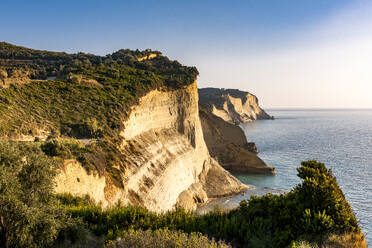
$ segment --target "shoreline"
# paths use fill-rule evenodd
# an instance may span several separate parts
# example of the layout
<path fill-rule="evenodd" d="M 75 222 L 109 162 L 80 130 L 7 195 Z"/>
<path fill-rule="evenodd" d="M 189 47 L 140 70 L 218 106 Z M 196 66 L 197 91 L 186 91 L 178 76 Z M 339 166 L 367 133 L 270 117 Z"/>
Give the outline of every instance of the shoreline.
<path fill-rule="evenodd" d="M 195 211 L 198 214 L 202 215 L 210 212 L 217 209 L 221 209 L 223 211 L 229 211 L 233 209 L 238 207 L 241 201 L 245 200 L 249 200 L 252 195 L 258 196 L 262 196 L 268 193 L 276 194 L 280 194 L 287 193 L 287 191 L 282 190 L 269 187 L 261 187 L 250 185 L 244 184 L 248 187 L 238 194 L 217 198 L 212 199 L 205 203 L 197 207 Z"/>

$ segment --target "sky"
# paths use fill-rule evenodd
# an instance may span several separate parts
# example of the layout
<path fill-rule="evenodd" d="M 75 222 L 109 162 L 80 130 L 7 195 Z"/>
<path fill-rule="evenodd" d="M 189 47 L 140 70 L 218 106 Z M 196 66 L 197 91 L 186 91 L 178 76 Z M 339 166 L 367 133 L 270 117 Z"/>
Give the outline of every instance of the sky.
<path fill-rule="evenodd" d="M 0 40 L 36 49 L 72 52 L 84 52 L 104 55 L 122 48 L 159 50 L 171 59 L 177 60 L 182 64 L 196 66 L 200 73 L 197 81 L 199 87 L 233 88 L 248 91 L 258 96 L 261 105 L 266 108 L 372 108 L 372 2 L 367 0 L 201 0 L 180 0 L 176 1 L 154 0 L 115 0 L 65 1 L 47 0 L 0 0 Z"/>

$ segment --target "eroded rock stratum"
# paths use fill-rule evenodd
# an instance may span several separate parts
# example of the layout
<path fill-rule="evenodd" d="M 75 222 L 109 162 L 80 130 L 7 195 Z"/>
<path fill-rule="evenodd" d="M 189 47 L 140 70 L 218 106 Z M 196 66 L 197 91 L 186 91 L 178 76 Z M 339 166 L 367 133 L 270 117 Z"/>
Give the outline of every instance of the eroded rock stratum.
<path fill-rule="evenodd" d="M 275 173 L 275 168 L 267 165 L 264 161 L 257 156 L 258 150 L 256 146 L 253 142 L 248 142 L 243 131 L 238 125 L 243 122 L 248 122 L 260 119 L 272 119 L 258 104 L 258 98 L 249 93 L 237 90 L 210 88 L 199 89 L 199 113 L 201 121 L 204 138 L 210 154 L 214 158 L 227 170 L 238 172 L 257 173 L 262 173 L 271 174 Z"/>
<path fill-rule="evenodd" d="M 154 211 L 163 211 L 171 209 L 176 205 L 191 209 L 213 197 L 217 197 L 237 193 L 246 187 L 224 169 L 210 156 L 204 141 L 198 113 L 198 96 L 196 82 L 181 89 L 169 91 L 153 90 L 139 100 L 139 104 L 133 107 L 129 117 L 123 124 L 124 128 L 120 134 L 123 139 L 120 149 L 126 157 L 126 169 L 120 176 L 124 187 L 120 187 L 100 177 L 85 175 L 87 183 L 96 180 L 94 191 L 91 187 L 82 187 L 82 179 L 76 180 L 82 172 L 76 163 L 67 163 L 66 168 L 57 178 L 57 192 L 71 192 L 78 195 L 87 194 L 104 205 L 110 205 L 118 201 L 143 206 Z M 70 173 L 77 170 L 79 173 Z"/>
<path fill-rule="evenodd" d="M 273 117 L 269 115 L 259 106 L 257 97 L 252 94 L 248 92 L 242 91 L 235 89 L 206 88 L 205 88 L 201 88 L 203 89 L 199 89 L 200 103 L 208 109 L 215 115 L 230 123 L 234 124 L 238 124 L 255 120 L 266 119 L 272 119 Z"/>

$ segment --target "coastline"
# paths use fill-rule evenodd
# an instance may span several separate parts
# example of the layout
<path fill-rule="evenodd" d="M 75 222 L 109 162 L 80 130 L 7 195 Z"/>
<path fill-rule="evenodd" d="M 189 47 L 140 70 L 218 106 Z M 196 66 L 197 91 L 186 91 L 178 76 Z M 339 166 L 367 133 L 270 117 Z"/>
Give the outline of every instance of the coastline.
<path fill-rule="evenodd" d="M 247 188 L 238 194 L 222 197 L 211 199 L 207 202 L 197 207 L 198 208 L 194 211 L 198 214 L 205 214 L 216 209 L 219 209 L 223 211 L 228 211 L 238 207 L 241 201 L 245 200 L 249 200 L 252 195 L 256 196 L 260 196 L 264 195 L 268 193 L 277 194 L 282 194 L 288 192 L 286 191 L 269 187 L 259 187 L 252 185 L 247 185 L 246 183 Z"/>

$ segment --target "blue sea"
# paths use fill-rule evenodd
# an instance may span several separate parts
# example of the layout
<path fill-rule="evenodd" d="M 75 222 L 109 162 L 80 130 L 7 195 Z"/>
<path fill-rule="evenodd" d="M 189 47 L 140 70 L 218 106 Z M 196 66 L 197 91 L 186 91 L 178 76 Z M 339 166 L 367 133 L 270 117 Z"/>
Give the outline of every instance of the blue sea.
<path fill-rule="evenodd" d="M 275 166 L 277 174 L 272 176 L 262 175 L 246 175 L 242 174 L 236 175 L 242 182 L 261 187 L 267 187 L 285 190 L 289 190 L 300 182 L 296 169 L 300 165 L 301 161 L 313 159 L 325 163 L 327 167 L 332 169 L 333 173 L 351 205 L 367 238 L 368 244 L 372 245 L 372 110 L 277 110 L 267 110 L 270 115 L 274 116 L 276 120 L 264 120 L 247 123 L 241 125 L 247 137 L 248 141 L 255 142 L 260 151 L 259 155 L 267 164 Z"/>

